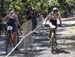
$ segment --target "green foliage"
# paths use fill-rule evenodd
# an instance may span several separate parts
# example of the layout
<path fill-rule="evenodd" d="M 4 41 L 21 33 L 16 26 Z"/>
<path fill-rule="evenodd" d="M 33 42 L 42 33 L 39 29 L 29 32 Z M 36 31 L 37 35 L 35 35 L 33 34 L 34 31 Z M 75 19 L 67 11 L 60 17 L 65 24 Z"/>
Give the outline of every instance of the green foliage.
<path fill-rule="evenodd" d="M 49 5 L 52 6 L 59 6 L 59 4 L 57 0 L 49 0 Z"/>
<path fill-rule="evenodd" d="M 14 7 L 15 7 L 20 10 L 21 9 L 20 2 L 21 4 L 21 0 L 5 0 L 4 3 L 4 5 L 5 3 L 4 8 L 9 9 L 14 9 Z"/>
<path fill-rule="evenodd" d="M 21 17 L 23 15 L 24 17 L 23 13 L 24 12 L 22 11 L 27 9 L 27 5 L 30 4 L 31 4 L 32 8 L 36 10 L 42 10 L 44 12 L 48 12 L 49 10 L 49 12 L 53 9 L 51 8 L 55 6 L 59 7 L 63 17 L 63 14 L 64 16 L 69 7 L 69 5 L 75 5 L 75 0 L 4 0 L 4 8 L 8 10 L 9 9 L 10 10 L 14 8 L 15 7 L 21 10 L 21 15 L 22 13 Z M 65 1 L 65 2 L 64 3 L 64 1 Z"/>

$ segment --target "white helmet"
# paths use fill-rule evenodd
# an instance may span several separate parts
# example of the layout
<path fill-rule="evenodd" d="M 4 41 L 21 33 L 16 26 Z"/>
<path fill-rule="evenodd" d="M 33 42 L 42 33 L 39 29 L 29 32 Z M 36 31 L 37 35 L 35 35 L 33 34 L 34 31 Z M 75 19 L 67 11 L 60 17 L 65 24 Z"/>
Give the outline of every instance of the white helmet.
<path fill-rule="evenodd" d="M 54 7 L 53 10 L 54 12 L 54 10 L 58 10 L 58 8 Z"/>

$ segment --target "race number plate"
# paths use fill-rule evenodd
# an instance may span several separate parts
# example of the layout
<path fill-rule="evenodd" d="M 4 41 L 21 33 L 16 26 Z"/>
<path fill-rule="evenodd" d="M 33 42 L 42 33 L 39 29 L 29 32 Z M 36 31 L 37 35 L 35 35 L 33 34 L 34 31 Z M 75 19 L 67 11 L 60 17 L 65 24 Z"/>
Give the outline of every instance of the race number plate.
<path fill-rule="evenodd" d="M 6 20 L 5 22 L 4 20 L 3 24 L 7 24 Z"/>
<path fill-rule="evenodd" d="M 7 30 L 13 30 L 13 27 L 11 26 L 7 26 Z"/>

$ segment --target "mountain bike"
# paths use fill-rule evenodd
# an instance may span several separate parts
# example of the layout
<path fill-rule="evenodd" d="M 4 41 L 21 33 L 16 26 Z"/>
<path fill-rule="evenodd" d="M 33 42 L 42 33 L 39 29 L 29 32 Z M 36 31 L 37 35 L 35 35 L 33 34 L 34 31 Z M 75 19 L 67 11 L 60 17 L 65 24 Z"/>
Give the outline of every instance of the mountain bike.
<path fill-rule="evenodd" d="M 13 45 L 12 40 L 12 33 L 13 27 L 8 25 L 7 28 L 6 40 L 6 55 L 8 51 L 8 48 L 11 47 L 12 43 Z"/>
<path fill-rule="evenodd" d="M 16 44 L 19 42 L 19 34 L 17 26 L 16 27 L 16 35 L 17 33 L 16 38 L 16 42 L 15 44 L 11 41 L 13 41 L 12 37 L 13 29 L 14 29 L 13 26 L 9 25 L 7 25 L 7 30 L 6 39 L 7 37 L 6 42 L 6 55 L 8 52 L 8 48 L 13 46 L 14 48 L 15 45 Z M 18 50 L 18 48 L 15 49 Z"/>

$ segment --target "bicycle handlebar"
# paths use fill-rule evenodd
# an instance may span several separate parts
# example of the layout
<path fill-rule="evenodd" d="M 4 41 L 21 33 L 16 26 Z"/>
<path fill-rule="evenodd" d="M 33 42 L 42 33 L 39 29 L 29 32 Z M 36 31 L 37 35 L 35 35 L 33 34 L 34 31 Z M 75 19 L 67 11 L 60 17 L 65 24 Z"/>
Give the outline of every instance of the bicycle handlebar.
<path fill-rule="evenodd" d="M 55 28 L 55 27 L 51 22 L 47 21 L 48 22 L 43 21 L 43 25 L 49 25 L 50 28 Z"/>

